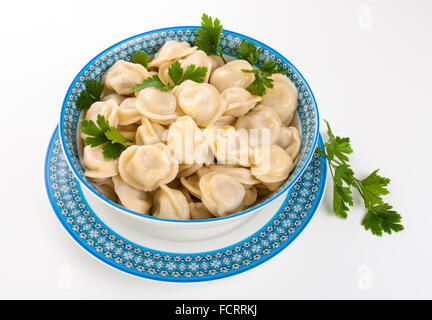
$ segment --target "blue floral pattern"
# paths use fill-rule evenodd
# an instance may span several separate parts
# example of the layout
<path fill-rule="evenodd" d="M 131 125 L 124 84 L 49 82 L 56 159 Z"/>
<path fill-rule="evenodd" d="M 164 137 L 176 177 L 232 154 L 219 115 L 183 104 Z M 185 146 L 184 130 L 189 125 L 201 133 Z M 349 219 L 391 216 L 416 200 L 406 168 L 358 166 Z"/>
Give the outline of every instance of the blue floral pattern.
<path fill-rule="evenodd" d="M 76 141 L 76 133 L 80 112 L 75 105 L 76 99 L 85 87 L 84 81 L 88 79 L 101 80 L 104 73 L 118 60 L 129 60 L 134 52 L 143 50 L 152 55 L 168 40 L 188 41 L 192 44 L 197 34 L 196 27 L 174 27 L 148 32 L 125 40 L 104 51 L 88 63 L 73 81 L 66 95 L 63 105 L 60 122 L 61 138 L 64 150 L 68 156 L 68 160 L 74 172 L 88 184 L 100 197 L 104 198 L 97 189 L 91 180 L 83 175 L 84 169 L 79 158 Z M 295 164 L 295 168 L 286 182 L 275 192 L 271 196 L 276 194 L 295 182 L 309 160 L 316 145 L 319 133 L 319 124 L 317 107 L 312 92 L 303 77 L 290 62 L 276 51 L 262 43 L 234 32 L 224 30 L 221 36 L 221 46 L 224 53 L 228 55 L 237 56 L 237 50 L 243 38 L 253 42 L 262 49 L 257 63 L 261 65 L 263 61 L 269 59 L 277 62 L 279 67 L 283 69 L 296 86 L 299 94 L 299 105 L 297 109 L 300 118 L 302 129 L 302 143 L 300 152 Z"/>
<path fill-rule="evenodd" d="M 326 159 L 315 154 L 302 176 L 297 181 L 290 190 L 285 202 L 269 222 L 254 234 L 247 238 L 231 246 L 214 251 L 194 254 L 163 252 L 143 247 L 124 238 L 109 228 L 100 220 L 87 203 L 83 195 L 78 182 L 67 164 L 56 129 L 49 146 L 46 158 L 45 171 L 45 179 L 48 195 L 54 210 L 64 227 L 80 245 L 97 258 L 118 269 L 137 276 L 156 280 L 175 281 L 199 281 L 210 280 L 230 276 L 245 271 L 262 263 L 277 254 L 292 242 L 308 223 L 318 206 L 324 189 L 326 178 Z"/>

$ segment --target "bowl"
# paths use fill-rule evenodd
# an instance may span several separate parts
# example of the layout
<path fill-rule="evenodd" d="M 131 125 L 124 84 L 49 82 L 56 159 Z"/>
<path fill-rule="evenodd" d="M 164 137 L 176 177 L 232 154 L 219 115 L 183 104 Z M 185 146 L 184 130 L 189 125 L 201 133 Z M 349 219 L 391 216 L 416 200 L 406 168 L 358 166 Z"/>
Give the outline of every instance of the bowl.
<path fill-rule="evenodd" d="M 267 45 L 249 37 L 238 33 L 226 30 L 222 32 L 220 44 L 224 54 L 230 56 L 237 56 L 236 50 L 243 39 L 253 43 L 262 50 L 258 60 L 258 64 L 267 59 L 276 61 L 296 86 L 299 94 L 297 113 L 297 125 L 300 130 L 302 143 L 300 152 L 295 162 L 295 167 L 288 178 L 281 187 L 259 203 L 241 212 L 224 217 L 201 220 L 189 220 L 185 221 L 164 219 L 138 213 L 125 208 L 103 196 L 92 181 L 84 175 L 84 169 L 80 159 L 78 126 L 82 110 L 76 109 L 75 102 L 81 91 L 85 89 L 84 81 L 88 79 L 101 80 L 104 73 L 118 60 L 129 60 L 133 52 L 144 51 L 151 55 L 155 53 L 168 40 L 186 41 L 192 44 L 196 34 L 197 26 L 184 26 L 182 27 L 170 27 L 146 32 L 126 39 L 110 47 L 99 54 L 88 63 L 84 67 L 73 80 L 66 94 L 61 110 L 59 127 L 61 144 L 68 164 L 83 188 L 85 195 L 89 197 L 91 203 L 96 203 L 102 205 L 102 210 L 113 210 L 114 214 L 122 213 L 129 216 L 145 226 L 151 226 L 146 231 L 151 230 L 159 235 L 169 231 L 172 237 L 187 238 L 194 238 L 190 230 L 206 231 L 206 235 L 216 234 L 222 230 L 221 226 L 238 224 L 260 210 L 277 201 L 282 203 L 281 196 L 287 192 L 299 178 L 306 168 L 313 155 L 319 136 L 319 116 L 317 106 L 312 91 L 304 78 L 296 68 L 282 55 Z"/>

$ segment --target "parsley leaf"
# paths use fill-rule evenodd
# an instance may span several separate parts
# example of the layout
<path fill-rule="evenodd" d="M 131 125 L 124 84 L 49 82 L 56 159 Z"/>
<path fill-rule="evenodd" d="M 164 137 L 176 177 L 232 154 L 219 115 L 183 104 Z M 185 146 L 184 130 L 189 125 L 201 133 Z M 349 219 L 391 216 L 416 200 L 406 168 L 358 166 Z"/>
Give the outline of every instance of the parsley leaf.
<path fill-rule="evenodd" d="M 171 84 L 169 83 L 166 84 L 161 81 L 158 75 L 154 75 L 151 77 L 149 77 L 145 79 L 144 80 L 141 84 L 138 84 L 133 87 L 129 89 L 129 92 L 139 91 L 146 88 L 150 87 L 154 87 L 159 90 L 162 91 L 168 91 L 172 89 L 173 88 Z"/>
<path fill-rule="evenodd" d="M 86 110 L 90 108 L 91 105 L 95 102 L 100 101 L 102 92 L 105 86 L 101 83 L 103 82 L 95 81 L 90 79 L 86 79 L 88 80 L 85 80 L 86 90 L 82 91 L 76 100 L 76 106 L 77 108 Z"/>
<path fill-rule="evenodd" d="M 105 159 L 113 158 L 114 159 L 118 158 L 123 151 L 127 148 L 126 142 L 130 141 L 119 133 L 115 128 L 110 126 L 108 122 L 102 114 L 98 114 L 97 119 L 97 126 L 93 120 L 82 120 L 81 123 L 82 126 L 81 131 L 90 137 L 85 137 L 84 143 L 89 146 L 94 147 L 104 144 L 103 149 L 103 155 Z"/>
<path fill-rule="evenodd" d="M 147 68 L 149 60 L 149 58 L 146 52 L 142 51 L 134 53 L 133 53 L 131 57 L 131 62 L 134 63 L 143 65 L 146 69 Z"/>
<path fill-rule="evenodd" d="M 223 30 L 223 26 L 221 25 L 220 20 L 216 18 L 213 23 L 213 18 L 204 13 L 202 17 L 201 25 L 202 29 L 197 29 L 196 31 L 198 35 L 194 40 L 195 45 L 201 50 L 205 52 L 208 56 L 214 55 L 219 55 L 226 64 L 221 48 L 220 44 L 220 40 L 221 34 Z"/>
<path fill-rule="evenodd" d="M 172 80 L 175 85 L 179 85 L 183 82 L 187 80 L 191 80 L 200 83 L 204 82 L 205 75 L 206 75 L 208 70 L 207 67 L 197 67 L 193 64 L 187 66 L 185 73 L 179 61 L 175 61 L 168 70 L 168 74 Z M 154 75 L 154 76 L 150 78 L 146 78 L 142 83 L 135 86 L 129 89 L 130 92 L 137 91 L 150 87 L 154 87 L 162 91 L 170 91 L 173 87 L 170 83 L 164 84 L 160 79 L 158 75 Z"/>
<path fill-rule="evenodd" d="M 266 88 L 273 88 L 273 80 L 270 78 L 271 74 L 264 72 L 259 69 L 247 70 L 249 69 L 242 69 L 243 72 L 250 73 L 254 73 L 255 75 L 255 79 L 247 88 L 248 91 L 258 96 L 263 96 L 266 92 Z"/>
<path fill-rule="evenodd" d="M 378 175 L 378 170 L 373 171 L 369 176 L 362 180 L 357 179 L 349 164 L 349 160 L 348 155 L 353 153 L 349 138 L 343 138 L 334 135 L 330 127 L 329 123 L 325 121 L 327 125 L 328 140 L 322 148 L 317 148 L 316 152 L 327 159 L 333 181 L 333 211 L 338 217 L 346 218 L 350 207 L 354 205 L 352 193 L 353 188 L 357 190 L 363 199 L 364 205 L 367 212 L 363 219 L 362 224 L 365 230 L 370 230 L 374 235 L 381 236 L 383 232 L 389 233 L 402 231 L 405 228 L 400 224 L 402 217 L 388 204 L 384 203 L 382 196 L 389 193 L 387 187 L 390 182 L 390 179 Z"/>
<path fill-rule="evenodd" d="M 382 204 L 373 206 L 369 209 L 362 222 L 362 224 L 366 230 L 370 229 L 373 234 L 378 236 L 382 236 L 383 231 L 389 234 L 393 232 L 399 232 L 405 229 L 402 224 L 400 224 L 402 217 L 395 211 L 391 209 L 393 209 L 391 205 L 384 203 Z"/>
<path fill-rule="evenodd" d="M 387 187 L 390 182 L 390 179 L 378 175 L 377 172 L 380 170 L 377 170 L 372 173 L 366 178 L 360 181 L 360 187 L 362 191 L 364 197 L 365 207 L 371 207 L 374 205 L 383 203 L 381 196 L 389 194 Z"/>
<path fill-rule="evenodd" d="M 247 60 L 252 66 L 256 64 L 260 53 L 261 53 L 262 48 L 256 48 L 255 44 L 243 39 L 238 49 L 237 48 L 238 58 L 240 59 Z"/>

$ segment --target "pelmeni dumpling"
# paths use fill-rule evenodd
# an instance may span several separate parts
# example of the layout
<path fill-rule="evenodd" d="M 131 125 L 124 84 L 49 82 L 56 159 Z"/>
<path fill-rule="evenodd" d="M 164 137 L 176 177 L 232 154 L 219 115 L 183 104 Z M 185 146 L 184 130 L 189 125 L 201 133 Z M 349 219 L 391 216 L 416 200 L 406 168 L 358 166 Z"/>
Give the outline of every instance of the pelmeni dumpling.
<path fill-rule="evenodd" d="M 132 142 L 127 142 L 127 145 L 130 145 L 135 139 L 136 134 L 138 127 L 139 126 L 135 124 L 132 124 L 128 125 L 119 125 L 117 129 L 119 132 L 121 134 L 126 138 Z"/>
<path fill-rule="evenodd" d="M 231 87 L 233 88 L 228 88 L 224 90 L 221 94 L 222 98 L 227 102 L 227 107 L 224 115 L 228 116 L 239 117 L 244 115 L 252 109 L 261 101 L 261 97 L 255 96 L 248 91 L 242 88 L 236 87 Z"/>
<path fill-rule="evenodd" d="M 293 126 L 288 127 L 282 126 L 280 136 L 276 144 L 278 145 L 286 151 L 294 161 L 295 157 L 296 158 L 299 153 L 301 145 L 301 140 L 299 132 L 297 128 Z"/>
<path fill-rule="evenodd" d="M 140 121 L 142 117 L 141 113 L 138 111 L 136 107 L 137 100 L 136 96 L 131 98 L 127 98 L 120 103 L 118 110 L 119 124 L 122 125 L 129 125 Z"/>
<path fill-rule="evenodd" d="M 251 162 L 251 172 L 256 178 L 265 183 L 274 183 L 282 181 L 288 178 L 293 166 L 293 161 L 286 151 L 277 145 L 260 145 L 253 150 Z"/>
<path fill-rule="evenodd" d="M 296 87 L 287 76 L 280 74 L 274 74 L 270 77 L 273 81 L 273 88 L 267 88 L 266 93 L 262 99 L 262 103 L 267 106 L 272 108 L 279 116 L 282 122 L 286 124 L 291 117 L 292 121 L 292 115 L 296 109 L 298 104 L 298 92 Z"/>
<path fill-rule="evenodd" d="M 226 88 L 239 87 L 245 89 L 256 79 L 253 73 L 247 73 L 242 71 L 243 69 L 250 70 L 254 70 L 250 63 L 244 60 L 234 60 L 215 70 L 212 74 L 210 78 L 210 83 L 217 88 L 219 92 L 223 92 Z"/>
<path fill-rule="evenodd" d="M 170 124 L 176 120 L 180 116 L 176 111 L 176 99 L 174 95 L 169 92 L 163 92 L 153 87 L 149 87 L 141 90 L 138 96 L 137 103 L 137 108 L 142 115 L 146 117 L 153 122 L 158 123 L 164 125 Z"/>
<path fill-rule="evenodd" d="M 174 86 L 174 83 L 168 73 L 169 69 L 171 66 L 175 61 L 170 60 L 170 61 L 163 62 L 160 66 L 158 71 L 158 75 L 161 81 L 166 84 L 170 83 L 170 84 Z"/>
<path fill-rule="evenodd" d="M 235 164 L 243 166 L 250 166 L 249 156 L 250 158 L 250 149 L 248 141 L 248 132 L 245 130 L 237 130 L 231 126 L 210 126 L 203 130 L 203 133 L 207 140 L 213 155 L 220 164 L 224 164 L 231 165 Z"/>
<path fill-rule="evenodd" d="M 178 106 L 184 113 L 192 118 L 199 127 L 206 127 L 214 123 L 224 112 L 226 108 L 226 103 L 217 90 L 213 86 L 206 83 L 197 83 L 191 80 L 187 80 L 172 90 L 176 97 Z"/>
<path fill-rule="evenodd" d="M 160 67 L 162 63 L 172 60 L 177 60 L 191 54 L 197 50 L 197 47 L 191 47 L 188 42 L 180 42 L 176 40 L 171 40 L 164 43 L 157 53 L 155 54 L 154 58 L 148 65 L 149 68 L 156 67 Z"/>
<path fill-rule="evenodd" d="M 207 140 L 204 137 L 201 130 L 197 126 L 194 121 L 190 116 L 183 116 L 178 119 L 172 124 L 168 130 L 167 145 L 171 152 L 180 164 L 195 164 L 202 165 L 206 160 L 209 148 Z"/>
<path fill-rule="evenodd" d="M 120 176 L 116 176 L 112 178 L 114 185 L 115 191 L 117 194 L 122 205 L 128 209 L 142 214 L 150 214 L 150 210 L 152 203 L 151 194 L 134 188 L 127 184 L 122 180 Z"/>
<path fill-rule="evenodd" d="M 192 175 L 204 166 L 201 164 L 180 164 L 179 167 L 179 172 L 177 176 L 177 177 L 181 178 L 182 177 L 188 177 Z"/>
<path fill-rule="evenodd" d="M 104 74 L 104 82 L 106 89 L 110 90 L 114 90 L 117 94 L 122 95 L 132 95 L 133 93 L 128 90 L 137 84 L 142 83 L 144 79 L 148 76 L 148 72 L 146 68 L 140 64 L 131 63 L 123 60 L 119 60 Z"/>
<path fill-rule="evenodd" d="M 214 122 L 214 125 L 217 126 L 226 126 L 231 125 L 235 122 L 237 118 L 233 116 L 226 115 L 222 115 L 219 119 Z"/>
<path fill-rule="evenodd" d="M 178 172 L 178 163 L 176 159 L 172 157 L 167 147 L 162 143 L 156 143 L 158 144 L 139 146 L 135 145 L 127 148 L 120 156 L 119 161 L 119 172 L 122 179 L 128 184 L 136 189 L 144 191 L 151 191 L 157 189 L 158 187 L 171 181 L 175 178 Z"/>
<path fill-rule="evenodd" d="M 87 111 L 85 117 L 86 120 L 90 120 L 96 123 L 98 115 L 103 115 L 104 117 L 109 123 L 112 127 L 117 127 L 119 123 L 118 106 L 115 101 L 111 99 L 106 101 L 100 101 L 93 103 Z"/>
<path fill-rule="evenodd" d="M 201 199 L 203 203 L 210 212 L 216 216 L 220 217 L 225 216 L 236 211 L 241 206 L 246 193 L 245 189 L 241 183 L 229 176 L 225 174 L 217 172 L 211 172 L 201 177 L 199 184 L 202 196 Z"/>
<path fill-rule="evenodd" d="M 135 140 L 137 145 L 149 145 L 159 143 L 164 140 L 164 135 L 167 129 L 159 124 L 150 122 L 147 118 L 143 117 L 141 126 L 137 128 Z"/>
<path fill-rule="evenodd" d="M 115 93 L 108 93 L 110 94 L 106 94 L 102 99 L 102 101 L 114 100 L 117 104 L 118 105 L 120 105 L 123 100 L 125 100 L 126 97 L 119 95 Z"/>
<path fill-rule="evenodd" d="M 206 208 L 202 202 L 189 202 L 190 209 L 191 219 L 196 220 L 208 219 L 215 218 L 215 216 Z"/>
<path fill-rule="evenodd" d="M 232 167 L 224 165 L 210 165 L 209 167 L 205 167 L 201 169 L 199 169 L 197 173 L 199 176 L 203 176 L 209 172 L 216 172 L 223 173 L 235 179 L 242 184 L 245 188 L 249 188 L 256 184 L 260 184 L 260 181 L 254 178 L 252 174 L 250 169 L 237 167 Z"/>
<path fill-rule="evenodd" d="M 185 189 L 187 189 L 190 193 L 190 194 L 199 199 L 201 199 L 202 194 L 199 186 L 200 176 L 196 174 L 194 174 L 190 176 L 186 178 L 187 177 L 181 177 L 180 179 L 181 183 Z"/>
<path fill-rule="evenodd" d="M 243 206 L 246 207 L 252 206 L 256 201 L 257 199 L 258 193 L 256 187 L 246 188 L 246 194 L 244 199 L 243 200 Z"/>
<path fill-rule="evenodd" d="M 92 181 L 96 184 L 97 188 L 102 194 L 104 196 L 114 202 L 118 202 L 118 197 L 114 189 L 114 184 L 112 180 L 112 178 L 104 178 L 100 179 L 96 178 L 92 178 Z"/>
<path fill-rule="evenodd" d="M 210 61 L 211 59 L 212 65 L 211 73 L 218 68 L 219 68 L 226 64 L 220 56 L 211 55 L 213 56 L 209 56 Z"/>
<path fill-rule="evenodd" d="M 153 216 L 160 218 L 166 219 L 181 220 L 190 220 L 190 210 L 189 205 L 184 195 L 181 191 L 170 188 L 165 185 L 161 185 L 159 190 L 155 194 L 153 200 L 153 208 L 152 212 Z"/>
<path fill-rule="evenodd" d="M 271 108 L 266 106 L 260 105 L 245 115 L 238 118 L 235 124 L 235 129 L 247 129 L 250 135 L 249 138 L 249 142 L 252 147 L 254 147 L 264 143 L 269 137 L 269 142 L 266 143 L 275 144 L 280 134 L 281 121 L 279 117 L 275 111 Z"/>
<path fill-rule="evenodd" d="M 91 147 L 89 144 L 84 147 L 83 157 L 82 161 L 86 170 L 85 171 L 85 176 L 92 178 L 107 178 L 115 176 L 118 174 L 118 159 L 105 159 L 103 155 L 103 144 L 96 147 Z"/>
<path fill-rule="evenodd" d="M 185 58 L 180 60 L 179 61 L 183 70 L 186 70 L 188 66 L 193 64 L 196 68 L 201 67 L 205 67 L 207 68 L 207 72 L 205 77 L 204 78 L 204 82 L 208 82 L 209 80 L 210 74 L 214 63 L 210 58 L 205 52 L 201 50 L 198 50 L 193 53 Z"/>

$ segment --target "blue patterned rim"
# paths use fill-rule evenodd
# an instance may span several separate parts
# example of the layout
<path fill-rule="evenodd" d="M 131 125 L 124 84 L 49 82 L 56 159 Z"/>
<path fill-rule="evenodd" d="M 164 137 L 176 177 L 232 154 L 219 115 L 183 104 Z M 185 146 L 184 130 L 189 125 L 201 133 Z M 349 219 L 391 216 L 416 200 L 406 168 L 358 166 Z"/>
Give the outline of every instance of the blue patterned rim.
<path fill-rule="evenodd" d="M 121 210 L 144 218 L 181 223 L 198 223 L 210 221 L 228 219 L 249 213 L 269 203 L 284 193 L 287 189 L 291 188 L 304 171 L 312 158 L 319 136 L 319 115 L 315 99 L 311 90 L 305 79 L 300 73 L 288 60 L 275 50 L 256 40 L 232 31 L 224 30 L 221 39 L 221 46 L 224 53 L 233 56 L 237 55 L 236 51 L 243 38 L 263 49 L 258 59 L 258 64 L 262 64 L 263 60 L 270 59 L 277 62 L 280 68 L 286 71 L 288 76 L 297 87 L 299 94 L 299 105 L 297 109 L 302 127 L 302 144 L 300 152 L 295 164 L 295 168 L 286 182 L 266 199 L 254 206 L 244 211 L 225 217 L 216 218 L 211 220 L 191 220 L 183 221 L 158 218 L 148 215 L 144 215 L 125 208 L 103 196 L 91 180 L 84 176 L 84 169 L 79 158 L 76 139 L 77 126 L 81 111 L 75 107 L 75 100 L 85 88 L 84 79 L 100 80 L 104 72 L 119 59 L 130 60 L 131 55 L 135 52 L 143 50 L 150 54 L 154 54 L 162 44 L 169 40 L 175 40 L 192 42 L 196 35 L 197 26 L 185 26 L 179 27 L 165 28 L 151 31 L 134 36 L 120 42 L 110 47 L 91 60 L 77 75 L 70 86 L 64 100 L 60 117 L 60 138 L 63 149 L 66 155 L 66 160 L 77 178 L 92 192 L 103 201 Z"/>
<path fill-rule="evenodd" d="M 78 181 L 69 167 L 61 147 L 57 127 L 48 146 L 45 164 L 45 181 L 48 197 L 57 216 L 63 226 L 77 243 L 96 258 L 121 271 L 140 277 L 155 280 L 183 282 L 208 281 L 230 276 L 246 271 L 270 259 L 287 247 L 304 229 L 319 206 L 325 187 L 327 170 L 325 158 L 316 154 L 302 175 L 290 190 L 283 204 L 267 224 L 246 239 L 227 247 L 212 251 L 196 253 L 178 253 L 166 252 L 150 249 L 129 241 L 112 230 L 101 221 L 88 204 L 82 192 Z M 319 136 L 319 147 L 323 144 Z"/>

